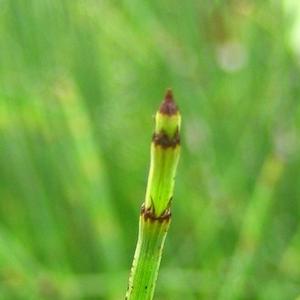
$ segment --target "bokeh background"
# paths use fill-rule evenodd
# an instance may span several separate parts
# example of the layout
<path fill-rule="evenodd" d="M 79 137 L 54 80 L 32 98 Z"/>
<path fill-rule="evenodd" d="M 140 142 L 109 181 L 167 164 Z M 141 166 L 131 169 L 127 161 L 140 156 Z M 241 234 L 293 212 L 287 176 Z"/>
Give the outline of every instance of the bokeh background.
<path fill-rule="evenodd" d="M 75 0 L 0 0 L 0 300 L 58 300 L 123 299 L 137 237 L 139 210 L 144 197 L 149 161 L 149 147 L 154 123 L 153 116 L 167 88 L 172 87 L 183 117 L 182 150 L 173 205 L 173 221 L 166 243 L 155 299 L 207 299 L 230 300 L 240 299 L 281 300 L 298 299 L 300 291 L 300 6 L 298 1 L 260 0 L 201 1 Z"/>

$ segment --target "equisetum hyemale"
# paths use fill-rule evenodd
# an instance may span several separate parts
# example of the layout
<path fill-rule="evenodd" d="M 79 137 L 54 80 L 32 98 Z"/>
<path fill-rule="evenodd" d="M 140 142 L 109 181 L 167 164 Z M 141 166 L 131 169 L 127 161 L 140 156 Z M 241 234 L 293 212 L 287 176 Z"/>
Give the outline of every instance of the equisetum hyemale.
<path fill-rule="evenodd" d="M 138 240 L 130 275 L 128 287 L 125 299 L 132 300 L 148 300 L 153 298 L 164 243 L 171 220 L 171 203 L 173 196 L 175 178 L 180 152 L 180 134 L 181 117 L 178 109 L 174 101 L 172 92 L 169 88 L 166 93 L 165 97 L 155 117 L 155 129 L 152 140 L 151 147 L 151 160 L 145 199 L 141 209 Z"/>

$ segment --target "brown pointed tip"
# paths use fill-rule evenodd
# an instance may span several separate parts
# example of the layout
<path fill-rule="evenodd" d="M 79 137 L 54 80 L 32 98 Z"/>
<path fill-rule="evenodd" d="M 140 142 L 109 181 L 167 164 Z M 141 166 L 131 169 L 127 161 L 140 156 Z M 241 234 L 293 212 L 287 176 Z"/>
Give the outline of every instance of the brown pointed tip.
<path fill-rule="evenodd" d="M 168 116 L 175 115 L 178 111 L 178 109 L 174 101 L 173 94 L 172 90 L 170 89 L 171 88 L 167 89 L 164 100 L 161 105 L 159 111 L 163 114 L 170 115 Z"/>
<path fill-rule="evenodd" d="M 175 101 L 173 99 L 173 93 L 171 89 L 172 88 L 168 88 L 165 95 L 165 101 L 171 102 Z"/>

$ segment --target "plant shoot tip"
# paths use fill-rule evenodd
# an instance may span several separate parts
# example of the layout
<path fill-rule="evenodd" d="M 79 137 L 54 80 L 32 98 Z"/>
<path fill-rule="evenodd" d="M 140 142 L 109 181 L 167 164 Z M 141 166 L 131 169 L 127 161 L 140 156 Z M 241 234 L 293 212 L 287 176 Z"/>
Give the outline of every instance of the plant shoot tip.
<path fill-rule="evenodd" d="M 173 93 L 171 88 L 168 88 L 166 92 L 164 100 L 161 105 L 160 108 L 160 113 L 165 114 L 170 116 L 173 115 L 177 114 L 178 110 L 178 109 L 174 101 Z"/>
<path fill-rule="evenodd" d="M 166 91 L 165 97 L 165 101 L 169 102 L 173 102 L 174 101 L 173 98 L 173 93 L 171 88 L 168 88 Z"/>

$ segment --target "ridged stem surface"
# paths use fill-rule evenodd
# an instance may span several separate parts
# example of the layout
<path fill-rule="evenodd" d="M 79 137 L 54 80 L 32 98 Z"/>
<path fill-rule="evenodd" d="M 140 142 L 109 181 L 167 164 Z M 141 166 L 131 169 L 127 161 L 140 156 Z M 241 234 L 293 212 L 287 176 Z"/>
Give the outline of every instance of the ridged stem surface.
<path fill-rule="evenodd" d="M 145 215 L 141 214 L 139 226 L 139 234 L 138 241 L 134 257 L 128 289 L 126 299 L 142 299 L 149 300 L 153 298 L 154 291 L 156 282 L 164 244 L 170 222 L 170 218 L 162 220 L 154 220 L 145 218 Z"/>

